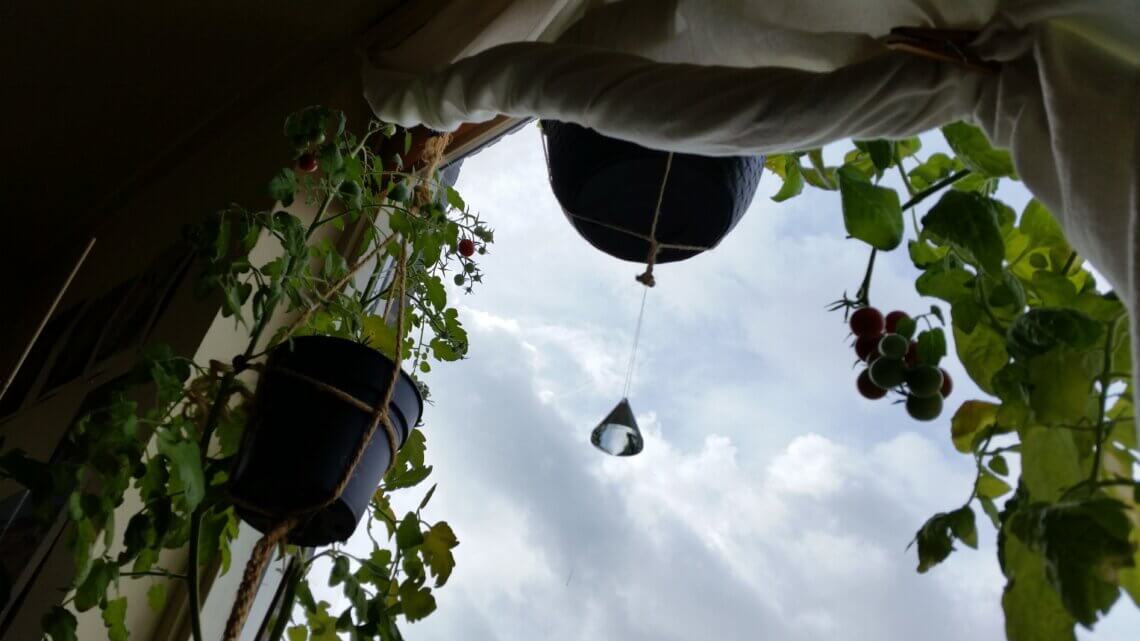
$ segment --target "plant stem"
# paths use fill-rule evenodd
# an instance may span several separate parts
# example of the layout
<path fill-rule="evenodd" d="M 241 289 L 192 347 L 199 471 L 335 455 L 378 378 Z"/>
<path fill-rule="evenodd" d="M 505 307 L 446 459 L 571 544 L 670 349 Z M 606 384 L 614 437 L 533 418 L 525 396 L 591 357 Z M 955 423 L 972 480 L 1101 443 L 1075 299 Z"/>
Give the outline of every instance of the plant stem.
<path fill-rule="evenodd" d="M 913 196 L 915 192 L 912 184 L 907 174 L 902 165 L 902 162 L 896 146 L 894 155 L 895 165 L 902 181 L 909 195 Z"/>
<path fill-rule="evenodd" d="M 1063 276 L 1067 277 L 1068 271 L 1071 267 L 1075 261 L 1077 254 L 1075 251 L 1072 251 L 1066 261 L 1060 273 Z"/>
<path fill-rule="evenodd" d="M 142 571 L 138 572 L 120 572 L 119 577 L 129 577 L 133 578 L 138 577 L 152 576 L 163 577 L 173 579 L 186 580 L 190 579 L 188 575 L 164 571 Z"/>
<path fill-rule="evenodd" d="M 1094 446 L 1094 458 L 1089 477 L 1089 482 L 1095 483 L 1099 474 L 1102 455 L 1102 447 L 1107 435 L 1105 433 L 1105 416 L 1107 409 L 1107 398 L 1111 372 L 1113 340 L 1116 327 L 1116 320 L 1106 323 L 1107 329 L 1103 357 L 1102 373 L 1099 377 L 1101 388 L 1098 401 L 1098 413 Z"/>
<path fill-rule="evenodd" d="M 856 301 L 865 305 L 869 305 L 869 291 L 874 268 L 875 261 L 877 254 L 877 248 L 872 248 L 863 280 L 859 288 L 856 293 Z"/>
<path fill-rule="evenodd" d="M 277 618 L 271 631 L 267 641 L 280 641 L 290 620 L 290 616 L 296 596 L 296 588 L 302 576 L 302 565 L 295 557 L 290 560 L 285 577 L 285 591 L 282 596 L 282 601 L 278 611 Z"/>
<path fill-rule="evenodd" d="M 945 178 L 925 189 L 917 193 L 901 206 L 904 211 L 915 206 L 930 196 L 948 186 L 960 180 L 970 174 L 972 170 L 964 169 Z"/>

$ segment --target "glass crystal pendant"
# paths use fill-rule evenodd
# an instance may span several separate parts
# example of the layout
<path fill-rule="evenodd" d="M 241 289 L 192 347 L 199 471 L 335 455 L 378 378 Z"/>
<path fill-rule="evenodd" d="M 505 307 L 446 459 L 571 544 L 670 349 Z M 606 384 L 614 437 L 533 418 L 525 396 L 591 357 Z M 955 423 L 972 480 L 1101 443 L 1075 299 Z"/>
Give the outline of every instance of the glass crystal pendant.
<path fill-rule="evenodd" d="M 609 454 L 617 456 L 630 456 L 638 454 L 643 448 L 643 439 L 631 408 L 627 399 L 623 398 L 607 416 L 592 430 L 591 441 L 594 446 Z"/>

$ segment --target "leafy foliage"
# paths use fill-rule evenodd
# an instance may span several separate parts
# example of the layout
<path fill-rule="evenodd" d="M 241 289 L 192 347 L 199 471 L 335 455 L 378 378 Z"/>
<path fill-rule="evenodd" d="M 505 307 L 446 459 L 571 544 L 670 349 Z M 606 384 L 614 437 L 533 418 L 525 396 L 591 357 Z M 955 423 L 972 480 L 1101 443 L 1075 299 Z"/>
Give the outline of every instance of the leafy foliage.
<path fill-rule="evenodd" d="M 43 632 L 54 641 L 75 640 L 77 620 L 72 612 L 98 609 L 111 641 L 127 640 L 125 619 L 129 601 L 116 593 L 120 581 L 154 577 L 187 582 L 194 612 L 198 575 L 216 565 L 227 572 L 239 523 L 225 486 L 248 418 L 252 393 L 243 372 L 275 346 L 299 334 L 333 335 L 367 344 L 395 360 L 411 361 L 411 374 L 427 395 L 419 375 L 431 371 L 430 361 L 455 361 L 466 355 L 469 340 L 443 283 L 449 270 L 468 293 L 483 277 L 475 258 L 456 251 L 461 238 L 476 242 L 481 256 L 494 235 L 453 188 L 439 183 L 439 176 L 404 170 L 400 158 L 380 159 L 375 141 L 395 135 L 395 127 L 373 121 L 359 138 L 347 130 L 343 113 L 313 106 L 288 117 L 284 131 L 300 158 L 316 158 L 282 170 L 270 180 L 267 192 L 280 206 L 256 211 L 233 205 L 187 230 L 186 239 L 198 261 L 197 292 L 221 301 L 223 315 L 249 331 L 248 347 L 231 363 L 197 363 L 162 346 L 149 349 L 137 370 L 94 411 L 79 419 L 67 435 L 62 462 L 49 466 L 15 450 L 0 453 L 0 474 L 26 486 L 48 519 L 53 497 L 65 497 L 73 532 L 68 540 L 75 568 L 70 608 L 55 607 L 43 617 Z M 459 542 L 446 522 L 426 522 L 422 514 L 436 488 L 427 490 L 418 509 L 397 522 L 388 505 L 388 493 L 421 485 L 433 470 L 425 461 L 426 438 L 418 428 L 412 432 L 371 504 L 367 529 L 375 547 L 367 559 L 357 559 L 335 545 L 311 557 L 290 545 L 283 548 L 298 569 L 288 578 L 290 596 L 277 632 L 291 639 L 336 640 L 342 632 L 357 638 L 401 639 L 397 620 L 415 621 L 429 615 L 437 607 L 433 589 L 444 586 L 455 564 L 451 551 Z M 341 586 L 350 608 L 335 615 L 311 597 L 307 575 L 317 559 L 331 558 L 330 585 Z M 190 569 L 183 575 L 158 565 L 163 550 L 187 550 Z M 280 255 L 260 265 L 250 263 L 250 250 L 265 240 L 280 244 Z M 137 494 L 143 506 L 117 532 L 115 518 L 128 494 Z M 156 582 L 147 590 L 147 604 L 156 611 L 166 606 L 167 583 Z M 345 250 L 318 233 L 327 225 L 360 240 Z M 261 343 L 271 317 L 282 314 L 298 319 Z M 308 224 L 282 208 L 298 201 L 318 211 Z M 398 307 L 405 308 L 406 322 L 397 330 Z M 383 524 L 387 536 L 373 537 L 374 524 Z M 405 286 L 395 290 L 398 270 Z"/>
<path fill-rule="evenodd" d="M 784 196 L 799 194 L 803 187 L 788 188 L 793 166 L 806 184 L 825 190 L 839 190 L 845 226 L 850 236 L 872 247 L 867 273 L 855 300 L 840 299 L 837 309 L 868 305 L 876 253 L 895 249 L 905 238 L 901 215 L 930 197 L 939 196 L 920 221 L 912 210 L 913 236 L 906 244 L 918 293 L 948 303 L 954 350 L 963 368 L 988 398 L 963 400 L 953 414 L 948 431 L 955 449 L 974 458 L 975 480 L 965 504 L 927 519 L 915 536 L 919 572 L 929 572 L 961 546 L 976 548 L 975 502 L 998 531 L 999 559 L 1007 582 L 1002 599 L 1008 638 L 1014 641 L 1073 641 L 1075 624 L 1090 627 L 1118 601 L 1122 587 L 1139 603 L 1140 486 L 1134 476 L 1139 461 L 1132 404 L 1131 351 L 1126 311 L 1114 294 L 1100 291 L 1047 208 L 1032 200 L 1019 215 L 994 197 L 999 181 L 1017 178 L 1009 153 L 992 147 L 980 130 L 961 122 L 941 129 L 954 157 L 939 152 L 919 158 L 920 141 L 857 141 L 840 167 L 825 167 L 820 149 L 767 158 L 768 167 L 784 167 Z M 934 363 L 948 352 L 948 337 L 937 326 L 918 333 L 916 348 L 920 363 Z M 908 192 L 905 203 L 879 180 L 893 168 Z M 1019 478 L 1012 477 L 1012 458 L 1018 461 Z"/>

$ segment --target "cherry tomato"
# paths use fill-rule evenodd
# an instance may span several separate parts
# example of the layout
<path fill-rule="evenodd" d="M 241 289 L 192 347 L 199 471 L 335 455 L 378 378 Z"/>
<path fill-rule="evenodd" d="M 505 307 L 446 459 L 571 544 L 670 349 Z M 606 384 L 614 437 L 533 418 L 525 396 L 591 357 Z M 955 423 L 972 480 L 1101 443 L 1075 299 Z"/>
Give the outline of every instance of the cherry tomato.
<path fill-rule="evenodd" d="M 941 414 L 943 404 L 942 397 L 937 394 L 924 398 L 916 396 L 912 394 L 907 396 L 906 403 L 906 409 L 909 415 L 913 418 L 920 421 L 928 421 L 933 420 Z"/>
<path fill-rule="evenodd" d="M 953 389 L 953 382 L 948 372 L 944 369 L 940 368 L 943 379 L 940 391 L 940 395 L 944 398 L 948 397 L 951 393 Z"/>
<path fill-rule="evenodd" d="M 852 332 L 857 336 L 875 335 L 883 333 L 884 327 L 884 319 L 882 313 L 877 309 L 873 307 L 862 307 L 855 311 L 851 316 L 849 321 Z"/>
<path fill-rule="evenodd" d="M 869 373 L 869 369 L 864 369 L 857 378 L 857 388 L 860 394 L 865 398 L 872 400 L 880 399 L 887 394 L 887 390 L 876 385 L 871 379 Z"/>
<path fill-rule="evenodd" d="M 458 243 L 457 249 L 460 254 L 465 257 L 470 257 L 475 253 L 476 249 L 474 241 L 468 238 L 463 238 Z"/>

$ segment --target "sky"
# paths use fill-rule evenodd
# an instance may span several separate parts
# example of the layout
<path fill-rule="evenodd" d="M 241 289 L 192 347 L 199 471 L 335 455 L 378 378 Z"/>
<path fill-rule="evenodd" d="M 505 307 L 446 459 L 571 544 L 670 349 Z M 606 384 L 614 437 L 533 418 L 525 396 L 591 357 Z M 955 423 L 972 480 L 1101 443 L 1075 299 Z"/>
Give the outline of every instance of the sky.
<path fill-rule="evenodd" d="M 770 201 L 779 181 L 766 175 L 747 215 L 719 247 L 684 262 L 657 266 L 657 285 L 649 294 L 630 400 L 645 438 L 644 452 L 632 458 L 609 457 L 589 445 L 590 430 L 619 401 L 642 287 L 633 280 L 640 267 L 605 256 L 578 237 L 562 214 L 549 188 L 538 131 L 532 125 L 466 160 L 456 188 L 495 229 L 496 242 L 480 260 L 486 282 L 470 297 L 453 290 L 472 343 L 466 361 L 437 366 L 428 378 L 434 402 L 425 412 L 428 455 L 438 487 L 425 518 L 448 520 L 460 540 L 451 581 L 436 593 L 439 610 L 423 621 L 402 626 L 409 641 L 814 640 L 1002 640 L 1001 589 L 993 531 L 979 509 L 980 550 L 961 549 L 924 576 L 916 573 L 916 554 L 906 546 L 929 515 L 958 507 L 970 492 L 975 464 L 950 445 L 949 420 L 959 401 L 981 397 L 953 358 L 947 360 L 956 388 L 941 419 L 926 424 L 911 420 L 900 405 L 864 400 L 856 393 L 854 360 L 842 314 L 825 312 L 826 304 L 859 287 L 868 247 L 845 237 L 837 194 L 812 191 L 784 204 Z M 880 257 L 870 297 L 877 307 L 919 313 L 930 308 L 913 290 L 914 270 L 903 250 Z M 1140 611 L 1123 595 L 1111 616 L 1082 640 L 1123 641 L 1140 629 Z M 999 195 L 1019 209 L 1029 196 L 1022 189 L 1007 189 Z M 925 155 L 943 144 L 936 135 L 924 137 Z M 414 491 L 399 499 L 414 507 L 420 496 Z"/>

